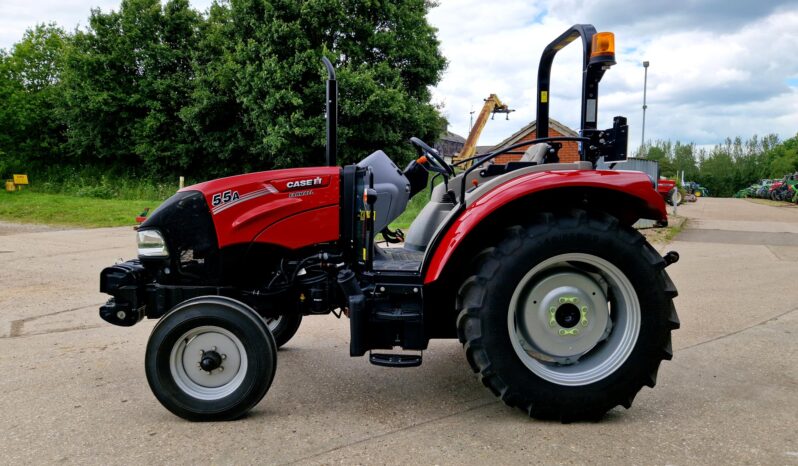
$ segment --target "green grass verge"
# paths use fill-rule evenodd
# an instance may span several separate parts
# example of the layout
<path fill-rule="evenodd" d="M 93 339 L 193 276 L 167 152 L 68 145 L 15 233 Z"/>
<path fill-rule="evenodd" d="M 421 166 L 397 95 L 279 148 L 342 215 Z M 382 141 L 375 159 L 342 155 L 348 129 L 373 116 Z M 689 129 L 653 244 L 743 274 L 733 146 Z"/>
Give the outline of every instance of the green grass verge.
<path fill-rule="evenodd" d="M 429 201 L 429 191 L 428 189 L 423 192 L 420 192 L 409 201 L 406 210 L 393 222 L 388 227 L 393 230 L 399 228 L 406 232 L 412 222 L 423 208 Z"/>
<path fill-rule="evenodd" d="M 779 207 L 796 207 L 796 205 L 791 202 L 783 201 L 776 201 L 768 199 L 752 198 L 746 198 L 747 201 L 754 203 L 768 206 Z"/>
<path fill-rule="evenodd" d="M 31 191 L 21 191 L 12 193 L 0 192 L 0 220 L 21 223 L 37 223 L 81 227 L 105 227 L 134 225 L 136 216 L 147 206 L 153 211 L 162 201 L 145 200 L 101 199 L 89 197 L 81 197 L 69 195 L 40 193 Z"/>

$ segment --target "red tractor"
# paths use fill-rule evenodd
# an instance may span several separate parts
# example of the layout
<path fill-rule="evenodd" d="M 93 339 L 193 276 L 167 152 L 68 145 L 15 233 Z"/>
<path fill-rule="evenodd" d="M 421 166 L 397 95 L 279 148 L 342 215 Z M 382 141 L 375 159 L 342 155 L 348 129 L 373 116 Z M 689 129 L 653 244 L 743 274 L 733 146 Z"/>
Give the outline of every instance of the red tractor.
<path fill-rule="evenodd" d="M 657 184 L 657 190 L 663 198 L 665 202 L 671 205 L 680 205 L 682 202 L 682 196 L 678 188 L 675 180 L 660 178 Z"/>
<path fill-rule="evenodd" d="M 482 383 L 498 397 L 534 417 L 564 420 L 597 419 L 618 404 L 628 408 L 642 386 L 653 387 L 661 360 L 671 358 L 671 330 L 680 327 L 672 299 L 678 294 L 664 267 L 679 259 L 673 252 L 663 258 L 631 225 L 641 218 L 667 223 L 666 209 L 650 178 L 643 173 L 595 170 L 597 160 L 624 161 L 628 134 L 625 118 L 615 117 L 612 129 L 597 130 L 598 85 L 605 71 L 614 64 L 614 37 L 589 25 L 574 25 L 544 49 L 538 73 L 537 139 L 474 158 L 471 166 L 460 173 L 421 139 L 410 139 L 422 155 L 402 170 L 382 151 L 376 151 L 357 164 L 335 166 L 337 87 L 333 66 L 327 59 L 327 166 L 251 173 L 210 181 L 182 189 L 149 215 L 137 231 L 138 258 L 103 269 L 99 289 L 113 296 L 100 310 L 100 317 L 115 325 L 132 326 L 145 317 L 158 320 L 147 343 L 145 362 L 147 380 L 157 399 L 171 412 L 188 420 L 230 420 L 242 416 L 264 397 L 274 377 L 279 347 L 290 340 L 306 315 L 332 314 L 349 318 L 351 356 L 368 355 L 372 364 L 397 368 L 418 366 L 431 338 L 458 338 L 464 346 L 466 359 Z M 580 137 L 548 137 L 549 76 L 555 53 L 578 38 L 584 47 Z M 443 179 L 432 188 L 431 199 L 408 231 L 403 247 L 382 248 L 374 240 L 406 207 L 409 199 L 426 189 L 430 172 Z M 579 141 L 582 161 L 562 164 L 557 157 L 561 141 Z M 488 164 L 502 153 L 529 146 L 521 162 Z"/>

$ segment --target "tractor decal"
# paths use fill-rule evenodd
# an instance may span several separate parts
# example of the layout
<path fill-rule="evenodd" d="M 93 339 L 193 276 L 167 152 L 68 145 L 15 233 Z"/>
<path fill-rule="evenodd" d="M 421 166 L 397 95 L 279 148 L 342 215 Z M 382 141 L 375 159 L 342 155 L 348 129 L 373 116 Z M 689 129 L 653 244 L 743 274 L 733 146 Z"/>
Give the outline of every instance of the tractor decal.
<path fill-rule="evenodd" d="M 213 207 L 211 212 L 215 215 L 241 202 L 242 202 L 270 194 L 275 194 L 279 192 L 271 184 L 267 184 L 263 189 L 256 190 L 241 196 L 239 196 L 237 191 L 232 194 L 228 191 L 215 194 L 212 198 Z"/>

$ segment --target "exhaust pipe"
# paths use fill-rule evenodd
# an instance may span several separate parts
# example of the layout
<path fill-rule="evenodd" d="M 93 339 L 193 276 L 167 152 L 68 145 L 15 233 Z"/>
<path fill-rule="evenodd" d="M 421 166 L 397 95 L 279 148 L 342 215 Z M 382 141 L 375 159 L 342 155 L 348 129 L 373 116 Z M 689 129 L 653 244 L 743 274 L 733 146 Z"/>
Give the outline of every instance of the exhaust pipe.
<path fill-rule="evenodd" d="M 326 87 L 326 162 L 327 166 L 337 166 L 337 103 L 338 91 L 336 77 L 334 68 L 331 62 L 326 57 L 322 57 L 322 61 L 327 68 L 328 76 Z"/>

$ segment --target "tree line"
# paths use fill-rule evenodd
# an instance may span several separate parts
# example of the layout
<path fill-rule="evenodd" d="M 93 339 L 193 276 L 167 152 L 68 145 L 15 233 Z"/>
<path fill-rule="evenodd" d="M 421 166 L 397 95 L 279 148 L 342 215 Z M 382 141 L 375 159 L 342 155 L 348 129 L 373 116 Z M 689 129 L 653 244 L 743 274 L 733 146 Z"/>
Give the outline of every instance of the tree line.
<path fill-rule="evenodd" d="M 324 163 L 325 70 L 319 59 L 325 54 L 336 66 L 339 86 L 339 162 L 352 162 L 379 148 L 398 161 L 410 159 L 413 150 L 405 141 L 413 135 L 432 141 L 445 127 L 445 121 L 431 101 L 430 88 L 438 82 L 446 65 L 435 31 L 426 20 L 430 0 L 235 0 L 215 2 L 204 14 L 192 9 L 187 0 L 123 0 L 117 11 L 91 10 L 86 28 L 69 32 L 55 24 L 42 24 L 28 30 L 12 48 L 0 52 L 0 172 L 93 168 L 121 175 L 161 177 L 178 173 L 206 178 L 248 171 Z"/>
<path fill-rule="evenodd" d="M 647 144 L 638 150 L 636 156 L 658 161 L 660 168 L 661 176 L 675 177 L 678 172 L 684 172 L 684 181 L 695 181 L 708 188 L 713 196 L 727 197 L 757 181 L 766 178 L 781 178 L 785 175 L 798 171 L 798 136 L 782 141 L 773 133 L 760 138 L 756 135 L 745 140 L 739 137 L 726 139 L 722 144 L 718 144 L 711 148 L 698 147 L 692 143 L 671 142 L 670 140 L 660 140 Z"/>
<path fill-rule="evenodd" d="M 353 162 L 380 148 L 400 163 L 412 157 L 412 149 L 405 141 L 414 135 L 433 142 L 445 127 L 445 121 L 431 101 L 430 88 L 438 82 L 446 65 L 433 27 L 425 19 L 432 0 L 221 0 L 202 13 L 191 8 L 187 0 L 123 0 L 116 11 L 91 10 L 86 28 L 69 32 L 52 23 L 33 26 L 10 50 L 0 50 L 0 177 L 15 172 L 46 172 L 57 177 L 87 169 L 117 177 L 133 175 L 164 179 L 180 174 L 203 179 L 249 171 L 324 163 L 325 71 L 319 60 L 325 54 L 336 65 L 339 84 L 339 162 Z M 680 142 L 658 141 L 648 144 L 638 154 L 658 161 L 665 177 L 684 171 L 686 180 L 703 183 L 715 195 L 726 196 L 762 178 L 779 177 L 798 169 L 798 136 L 782 142 L 775 136 L 730 139 L 710 149 Z"/>

